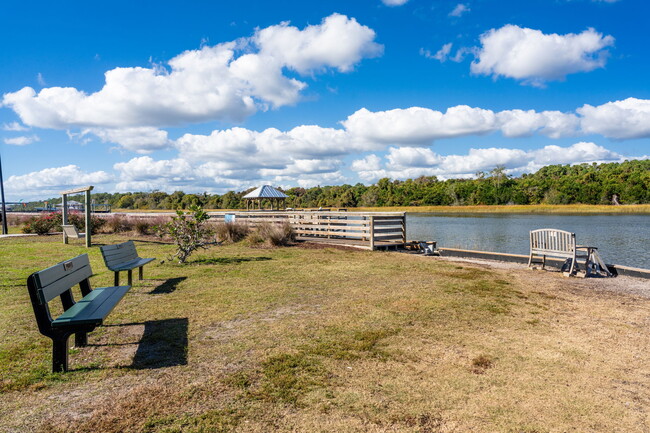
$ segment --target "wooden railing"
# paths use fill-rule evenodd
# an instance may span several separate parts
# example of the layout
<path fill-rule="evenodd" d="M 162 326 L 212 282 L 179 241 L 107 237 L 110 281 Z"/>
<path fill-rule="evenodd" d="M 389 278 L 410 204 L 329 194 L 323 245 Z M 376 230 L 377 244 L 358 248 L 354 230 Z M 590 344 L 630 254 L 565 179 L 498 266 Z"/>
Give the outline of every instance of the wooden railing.
<path fill-rule="evenodd" d="M 383 247 L 402 246 L 406 241 L 406 222 L 405 213 L 399 212 L 378 212 L 368 213 L 360 212 L 302 211 L 284 212 L 280 211 L 266 212 L 247 212 L 210 213 L 211 218 L 216 221 L 233 220 L 237 222 L 244 222 L 253 226 L 262 222 L 280 223 L 287 221 L 294 229 L 299 238 L 306 239 L 313 238 L 330 239 L 340 241 L 348 241 L 352 244 L 366 246 L 372 249 Z"/>

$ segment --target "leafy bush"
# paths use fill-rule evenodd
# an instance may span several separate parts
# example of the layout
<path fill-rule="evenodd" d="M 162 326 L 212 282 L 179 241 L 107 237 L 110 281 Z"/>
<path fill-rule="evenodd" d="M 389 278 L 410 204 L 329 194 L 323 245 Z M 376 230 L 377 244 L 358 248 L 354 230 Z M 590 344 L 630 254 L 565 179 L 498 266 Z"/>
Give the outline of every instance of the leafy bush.
<path fill-rule="evenodd" d="M 35 216 L 29 217 L 22 228 L 22 233 L 35 233 L 39 235 L 43 235 L 53 231 L 61 231 L 62 219 L 62 214 L 58 212 L 45 212 Z M 74 225 L 78 232 L 85 232 L 85 215 L 78 212 L 70 212 L 68 216 L 68 225 Z M 91 234 L 96 234 L 101 227 L 105 224 L 105 220 L 92 214 L 90 221 L 91 227 Z"/>
<path fill-rule="evenodd" d="M 220 242 L 229 242 L 233 243 L 238 242 L 244 239 L 248 235 L 250 231 L 250 227 L 247 223 L 235 222 L 228 222 L 224 223 L 219 223 L 215 225 L 216 238 Z"/>
<path fill-rule="evenodd" d="M 206 223 L 210 216 L 199 206 L 195 205 L 190 205 L 190 212 L 185 213 L 181 210 L 177 210 L 176 215 L 168 222 L 156 228 L 157 233 L 161 236 L 168 236 L 172 238 L 176 244 L 177 248 L 176 252 L 169 260 L 177 258 L 179 263 L 184 263 L 193 252 L 200 248 L 206 249 L 211 240 L 212 231 Z"/>
<path fill-rule="evenodd" d="M 48 233 L 55 227 L 61 225 L 61 215 L 56 213 L 42 213 L 37 216 L 30 217 L 25 224 L 22 229 L 22 233 L 34 233 L 40 235 L 44 235 Z"/>
<path fill-rule="evenodd" d="M 280 224 L 266 223 L 261 223 L 255 226 L 255 229 L 249 234 L 248 239 L 251 244 L 265 244 L 269 246 L 284 246 L 289 245 L 295 241 L 296 234 L 291 225 L 287 221 Z"/>

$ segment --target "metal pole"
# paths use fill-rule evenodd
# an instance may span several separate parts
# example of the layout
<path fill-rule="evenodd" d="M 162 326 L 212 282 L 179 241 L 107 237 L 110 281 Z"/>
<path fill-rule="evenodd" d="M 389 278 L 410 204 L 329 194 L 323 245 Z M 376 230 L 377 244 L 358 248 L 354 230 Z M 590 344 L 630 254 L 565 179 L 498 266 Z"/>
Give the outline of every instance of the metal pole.
<path fill-rule="evenodd" d="M 68 223 L 68 199 L 67 194 L 63 194 L 62 201 L 62 225 L 67 225 Z M 63 235 L 63 243 L 66 244 L 68 243 L 68 239 L 66 234 L 64 230 Z"/>
<path fill-rule="evenodd" d="M 91 195 L 89 188 L 85 193 L 85 225 L 86 231 L 85 236 L 86 246 L 88 249 L 91 245 Z"/>
<path fill-rule="evenodd" d="M 2 204 L 1 208 L 2 224 L 2 234 L 8 234 L 8 230 L 6 214 L 5 199 L 3 182 L 2 171 L 1 156 L 0 159 L 0 192 Z"/>

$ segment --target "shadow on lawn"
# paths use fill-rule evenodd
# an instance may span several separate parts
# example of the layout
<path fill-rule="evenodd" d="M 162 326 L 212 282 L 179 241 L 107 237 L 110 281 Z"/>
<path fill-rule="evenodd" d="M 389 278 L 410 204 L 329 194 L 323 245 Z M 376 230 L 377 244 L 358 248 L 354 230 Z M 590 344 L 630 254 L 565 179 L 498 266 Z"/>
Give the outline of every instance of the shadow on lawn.
<path fill-rule="evenodd" d="M 166 294 L 174 292 L 177 288 L 179 284 L 183 281 L 187 279 L 187 277 L 177 277 L 175 278 L 170 278 L 166 280 L 162 283 L 155 287 L 149 294 L 155 295 L 162 294 Z"/>
<path fill-rule="evenodd" d="M 126 368 L 143 369 L 153 369 L 183 365 L 187 365 L 188 331 L 188 318 L 169 319 L 148 321 L 140 323 L 128 323 L 103 326 L 112 327 L 117 326 L 121 327 L 139 325 L 144 325 L 144 332 L 139 342 L 133 343 L 89 344 L 89 346 L 117 346 L 137 344 L 138 347 L 131 365 Z"/>
<path fill-rule="evenodd" d="M 189 264 L 229 264 L 246 262 L 257 261 L 262 261 L 273 260 L 269 257 L 220 257 L 216 258 L 204 258 L 191 261 Z"/>
<path fill-rule="evenodd" d="M 144 322 L 145 328 L 132 363 L 131 368 L 142 369 L 153 369 L 183 365 L 187 365 L 188 331 L 188 318 L 176 318 L 170 319 L 150 321 Z"/>

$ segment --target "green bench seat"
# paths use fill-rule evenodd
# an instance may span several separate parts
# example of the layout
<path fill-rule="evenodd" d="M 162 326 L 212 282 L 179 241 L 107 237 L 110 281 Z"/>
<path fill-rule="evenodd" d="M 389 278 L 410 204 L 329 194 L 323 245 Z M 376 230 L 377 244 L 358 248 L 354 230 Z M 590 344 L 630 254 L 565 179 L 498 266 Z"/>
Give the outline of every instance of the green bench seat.
<path fill-rule="evenodd" d="M 44 335 L 52 339 L 53 343 L 52 368 L 53 372 L 68 371 L 68 342 L 70 335 L 75 334 L 75 346 L 82 347 L 87 345 L 87 333 L 92 331 L 98 326 L 103 324 L 105 319 L 129 290 L 130 286 L 107 287 L 92 289 L 89 279 L 92 275 L 88 254 L 84 254 L 67 261 L 59 263 L 49 268 L 33 273 L 28 277 L 27 286 L 39 330 Z M 64 312 L 58 317 L 53 320 L 48 303 L 58 297 L 61 301 Z M 71 289 L 78 285 L 83 297 L 76 302 Z"/>
<path fill-rule="evenodd" d="M 107 245 L 100 247 L 105 264 L 109 270 L 114 271 L 114 285 L 119 286 L 119 271 L 127 271 L 128 275 L 128 285 L 132 285 L 132 269 L 139 268 L 139 280 L 143 280 L 143 266 L 155 260 L 155 258 L 140 258 L 137 252 L 133 241 L 128 241 L 123 243 L 114 245 Z"/>

